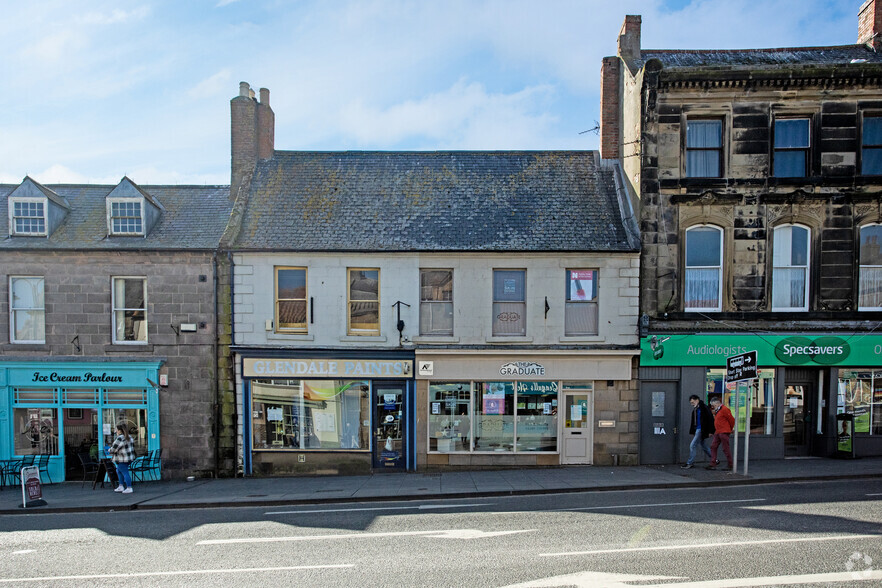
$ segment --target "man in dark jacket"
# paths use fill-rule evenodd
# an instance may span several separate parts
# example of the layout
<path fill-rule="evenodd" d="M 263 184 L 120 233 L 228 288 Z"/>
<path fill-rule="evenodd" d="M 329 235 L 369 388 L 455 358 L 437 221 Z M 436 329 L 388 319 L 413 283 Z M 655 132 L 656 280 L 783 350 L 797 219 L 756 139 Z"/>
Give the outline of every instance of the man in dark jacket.
<path fill-rule="evenodd" d="M 688 460 L 681 468 L 686 469 L 693 468 L 699 446 L 703 451 L 710 458 L 711 453 L 705 442 L 707 438 L 714 433 L 714 423 L 713 418 L 706 404 L 696 395 L 691 395 L 689 401 L 693 408 L 691 419 L 691 424 L 689 433 L 693 436 L 690 446 L 690 452 Z"/>

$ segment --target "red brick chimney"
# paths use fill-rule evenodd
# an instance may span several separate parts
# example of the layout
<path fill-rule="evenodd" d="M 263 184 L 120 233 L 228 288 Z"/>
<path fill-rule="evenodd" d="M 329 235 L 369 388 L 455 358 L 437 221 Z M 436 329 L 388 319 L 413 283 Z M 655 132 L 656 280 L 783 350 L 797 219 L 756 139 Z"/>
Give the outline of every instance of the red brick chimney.
<path fill-rule="evenodd" d="M 641 25 L 642 19 L 640 15 L 627 15 L 624 20 L 618 39 L 618 55 L 626 60 L 639 58 L 641 54 Z"/>
<path fill-rule="evenodd" d="M 858 44 L 871 44 L 874 48 L 878 48 L 882 47 L 879 36 L 882 31 L 882 2 L 878 3 L 874 0 L 866 0 L 859 10 L 858 17 Z"/>
<path fill-rule="evenodd" d="M 600 125 L 600 153 L 602 159 L 617 159 L 620 155 L 620 104 L 621 60 L 617 57 L 606 57 L 602 60 L 600 98 L 601 102 Z"/>
<path fill-rule="evenodd" d="M 274 150 L 274 114 L 269 104 L 269 91 L 265 88 L 260 89 L 260 102 L 258 103 L 252 90 L 247 82 L 240 82 L 239 95 L 231 100 L 231 198 L 235 199 L 242 181 L 253 171 L 258 160 L 272 158 Z"/>

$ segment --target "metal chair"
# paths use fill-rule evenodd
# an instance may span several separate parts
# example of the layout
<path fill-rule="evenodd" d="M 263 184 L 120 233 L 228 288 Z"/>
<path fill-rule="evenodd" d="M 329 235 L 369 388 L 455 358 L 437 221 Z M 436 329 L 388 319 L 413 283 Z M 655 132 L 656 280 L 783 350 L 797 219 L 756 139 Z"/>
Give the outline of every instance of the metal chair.
<path fill-rule="evenodd" d="M 45 473 L 48 479 L 50 484 L 54 483 L 51 478 L 49 471 L 49 465 L 50 455 L 46 454 L 42 454 L 40 455 L 34 457 L 36 457 L 34 465 L 38 466 L 41 474 Z"/>
<path fill-rule="evenodd" d="M 83 470 L 83 480 L 81 484 L 81 488 L 91 475 L 93 480 L 95 476 L 98 472 L 99 468 L 99 463 L 93 460 L 89 453 L 78 453 L 77 455 L 81 463 Z"/>
<path fill-rule="evenodd" d="M 137 458 L 129 465 L 129 470 L 132 475 L 133 481 L 145 481 L 147 478 L 146 474 L 160 473 L 161 449 L 156 450 L 151 450 L 145 455 Z"/>

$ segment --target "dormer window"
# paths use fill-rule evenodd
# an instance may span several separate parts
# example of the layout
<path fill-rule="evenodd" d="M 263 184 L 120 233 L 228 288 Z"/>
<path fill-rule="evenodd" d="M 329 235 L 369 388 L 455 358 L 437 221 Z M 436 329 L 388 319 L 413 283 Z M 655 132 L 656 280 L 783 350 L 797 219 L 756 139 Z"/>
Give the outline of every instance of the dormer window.
<path fill-rule="evenodd" d="M 142 203 L 138 200 L 108 200 L 109 214 L 110 235 L 144 235 L 144 223 L 142 213 Z"/>
<path fill-rule="evenodd" d="M 44 236 L 47 234 L 46 229 L 46 207 L 44 199 L 16 199 L 14 198 L 9 200 L 10 214 L 10 230 L 11 234 L 21 236 L 27 235 L 36 236 Z"/>

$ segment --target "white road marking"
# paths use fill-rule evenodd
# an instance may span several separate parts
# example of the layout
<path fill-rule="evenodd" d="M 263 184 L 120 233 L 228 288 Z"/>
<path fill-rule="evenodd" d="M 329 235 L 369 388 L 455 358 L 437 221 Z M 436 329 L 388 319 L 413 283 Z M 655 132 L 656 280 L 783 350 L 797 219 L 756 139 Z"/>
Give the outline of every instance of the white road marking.
<path fill-rule="evenodd" d="M 658 580 L 683 580 L 683 577 L 656 576 L 633 574 L 610 573 L 589 571 L 557 576 L 521 583 L 509 585 L 502 588 L 546 588 L 565 587 L 588 588 L 613 588 L 631 586 L 626 582 L 642 582 Z"/>
<path fill-rule="evenodd" d="M 265 512 L 264 515 L 301 514 L 344 512 L 373 511 L 408 510 L 420 510 L 449 509 L 463 507 L 468 507 L 492 505 L 495 503 L 476 503 L 472 504 L 436 505 L 403 506 L 389 507 L 353 508 L 324 509 L 316 510 L 278 511 Z"/>
<path fill-rule="evenodd" d="M 167 576 L 223 574 L 245 573 L 328 569 L 353 568 L 355 564 L 330 564 L 326 565 L 314 565 L 279 567 L 216 569 L 145 572 L 139 572 L 104 574 L 57 576 L 29 577 L 21 578 L 0 578 L 0 583 L 39 582 L 70 580 L 129 578 Z"/>
<path fill-rule="evenodd" d="M 727 504 L 736 503 L 757 502 L 766 501 L 766 498 L 758 498 L 754 499 L 720 500 L 684 502 L 668 503 L 642 504 L 616 505 L 589 507 L 578 507 L 554 509 L 554 511 L 591 510 L 625 509 L 630 508 L 657 507 L 674 506 L 685 506 L 711 504 Z"/>
<path fill-rule="evenodd" d="M 35 552 L 37 550 L 31 549 L 26 549 L 24 550 L 13 551 L 12 553 L 13 555 L 22 554 L 26 554 Z"/>
<path fill-rule="evenodd" d="M 472 539 L 524 533 L 535 532 L 537 529 L 488 532 L 471 529 L 453 529 L 445 530 L 398 532 L 360 533 L 274 537 L 204 540 L 197 543 L 197 545 L 211 545 L 282 542 L 329 540 L 377 538 L 412 536 L 420 536 L 436 538 Z"/>
<path fill-rule="evenodd" d="M 871 494 L 866 494 L 866 496 L 882 496 L 882 493 L 873 493 Z"/>
<path fill-rule="evenodd" d="M 839 536 L 773 539 L 767 540 L 722 542 L 681 545 L 670 545 L 613 549 L 593 550 L 538 554 L 542 557 L 553 557 L 579 555 L 587 555 L 640 552 L 686 550 L 704 548 L 712 548 L 793 543 L 817 542 L 867 539 L 882 539 L 881 535 L 843 535 Z"/>
<path fill-rule="evenodd" d="M 631 582 L 645 582 L 649 580 L 674 580 L 683 578 L 660 576 L 645 576 L 633 574 L 620 574 L 589 571 L 546 578 L 523 583 L 508 585 L 503 588 L 546 588 L 565 587 L 588 588 L 622 588 L 638 586 L 642 588 L 739 588 L 809 584 L 823 584 L 835 582 L 847 582 L 851 583 L 866 580 L 882 580 L 882 570 L 868 570 L 861 572 L 842 572 L 727 579 L 687 582 L 678 582 L 658 584 L 631 584 Z"/>

